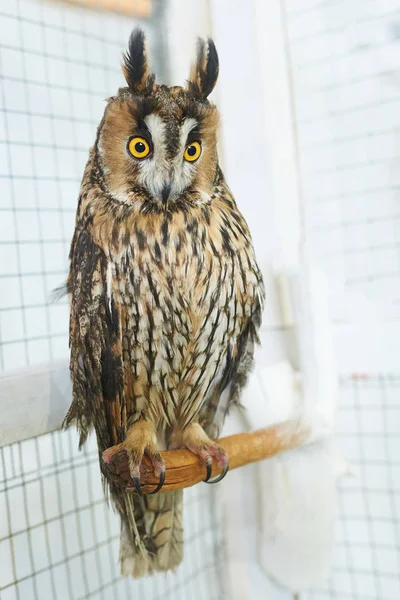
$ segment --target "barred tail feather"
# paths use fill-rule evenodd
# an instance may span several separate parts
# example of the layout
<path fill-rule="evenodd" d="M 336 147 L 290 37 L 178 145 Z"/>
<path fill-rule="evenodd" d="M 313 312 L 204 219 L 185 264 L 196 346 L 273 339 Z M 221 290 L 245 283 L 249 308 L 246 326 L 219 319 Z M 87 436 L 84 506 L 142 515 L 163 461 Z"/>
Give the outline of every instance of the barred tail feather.
<path fill-rule="evenodd" d="M 120 560 L 121 570 L 121 575 L 139 578 L 151 574 L 155 571 L 175 570 L 183 559 L 182 491 L 164 493 L 153 496 L 148 495 L 141 498 L 130 493 L 114 490 L 113 496 L 116 507 L 121 516 Z"/>
<path fill-rule="evenodd" d="M 128 492 L 120 491 L 116 500 L 115 494 L 112 494 L 118 511 L 121 517 L 121 526 L 119 558 L 122 576 L 130 576 L 135 578 L 139 578 L 152 573 L 150 557 L 151 556 L 145 535 L 143 519 L 144 515 L 144 508 L 141 501 L 142 499 Z"/>
<path fill-rule="evenodd" d="M 145 515 L 146 530 L 155 550 L 155 554 L 152 558 L 152 565 L 156 571 L 165 571 L 177 568 L 181 562 L 183 557 L 183 494 L 182 490 L 151 496 L 146 496 L 146 502 L 147 508 Z"/>

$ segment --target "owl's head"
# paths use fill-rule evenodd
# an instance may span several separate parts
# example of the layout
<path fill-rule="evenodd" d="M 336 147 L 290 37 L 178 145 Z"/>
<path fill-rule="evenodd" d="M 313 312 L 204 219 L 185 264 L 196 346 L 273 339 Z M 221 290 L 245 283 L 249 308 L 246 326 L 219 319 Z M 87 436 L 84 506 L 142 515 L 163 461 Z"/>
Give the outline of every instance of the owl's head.
<path fill-rule="evenodd" d="M 134 204 L 143 209 L 164 210 L 183 201 L 203 202 L 209 198 L 218 172 L 217 147 L 218 114 L 216 108 L 206 99 L 214 88 L 218 75 L 218 58 L 214 42 L 198 40 L 196 59 L 192 65 L 189 79 L 185 87 L 158 85 L 150 70 L 144 34 L 139 30 L 135 30 L 130 37 L 128 50 L 125 55 L 122 68 L 128 87 L 121 88 L 115 97 L 110 98 L 97 136 L 95 151 L 105 187 L 114 198 L 128 204 Z"/>

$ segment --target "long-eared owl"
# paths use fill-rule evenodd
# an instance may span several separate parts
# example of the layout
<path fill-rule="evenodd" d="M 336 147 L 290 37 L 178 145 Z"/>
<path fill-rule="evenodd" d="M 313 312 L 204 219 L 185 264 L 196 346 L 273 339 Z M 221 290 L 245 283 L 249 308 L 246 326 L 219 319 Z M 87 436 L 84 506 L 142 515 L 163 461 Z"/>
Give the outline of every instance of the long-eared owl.
<path fill-rule="evenodd" d="M 214 440 L 230 407 L 237 402 L 250 370 L 262 311 L 264 290 L 248 227 L 237 207 L 219 165 L 217 151 L 218 111 L 207 99 L 218 78 L 218 57 L 213 41 L 198 41 L 197 54 L 186 87 L 158 85 L 150 70 L 143 31 L 133 31 L 122 67 L 127 84 L 108 100 L 83 176 L 70 255 L 70 271 L 67 285 L 70 296 L 70 366 L 74 397 L 64 425 L 75 421 L 80 432 L 80 444 L 85 443 L 90 427 L 94 426 L 101 460 L 110 460 L 107 449 L 119 443 L 126 453 L 131 477 L 138 494 L 109 483 L 112 501 L 121 517 L 120 561 L 122 574 L 137 577 L 153 572 L 174 569 L 183 558 L 182 491 L 141 495 L 139 479 L 142 458 L 146 453 L 162 486 L 165 469 L 160 449 L 185 447 L 194 452 L 205 465 L 205 478 L 210 476 L 212 458 L 221 467 L 227 467 L 227 455 Z"/>

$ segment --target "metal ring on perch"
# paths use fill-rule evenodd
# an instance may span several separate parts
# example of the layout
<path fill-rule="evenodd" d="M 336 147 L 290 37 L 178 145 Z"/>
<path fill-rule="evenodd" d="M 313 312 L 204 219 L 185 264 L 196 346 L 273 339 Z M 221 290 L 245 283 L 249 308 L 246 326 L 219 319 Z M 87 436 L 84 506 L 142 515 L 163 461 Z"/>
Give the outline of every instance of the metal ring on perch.
<path fill-rule="evenodd" d="M 218 443 L 228 452 L 230 470 L 271 457 L 281 452 L 295 448 L 303 444 L 310 435 L 310 428 L 297 421 L 288 421 L 252 432 L 237 434 L 219 439 Z M 159 493 L 190 487 L 204 480 L 204 466 L 193 453 L 185 449 L 169 450 L 161 452 L 166 468 L 164 483 Z M 115 447 L 115 453 L 107 464 L 101 460 L 102 474 L 112 482 L 129 490 L 136 492 L 130 476 L 126 452 Z M 143 494 L 151 494 L 160 481 L 154 474 L 149 459 L 144 455 L 140 477 L 141 486 Z M 213 464 L 212 477 L 218 476 L 223 471 Z"/>

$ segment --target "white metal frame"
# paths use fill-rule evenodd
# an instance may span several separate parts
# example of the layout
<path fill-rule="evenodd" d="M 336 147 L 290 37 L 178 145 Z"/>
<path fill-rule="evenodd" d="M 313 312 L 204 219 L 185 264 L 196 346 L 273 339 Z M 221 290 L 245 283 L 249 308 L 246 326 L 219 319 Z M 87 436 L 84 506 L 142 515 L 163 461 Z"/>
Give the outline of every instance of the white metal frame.
<path fill-rule="evenodd" d="M 60 361 L 36 367 L 6 373 L 0 377 L 0 403 L 2 415 L 0 431 L 0 447 L 47 433 L 59 429 L 71 402 L 71 388 L 69 370 L 67 361 Z"/>

